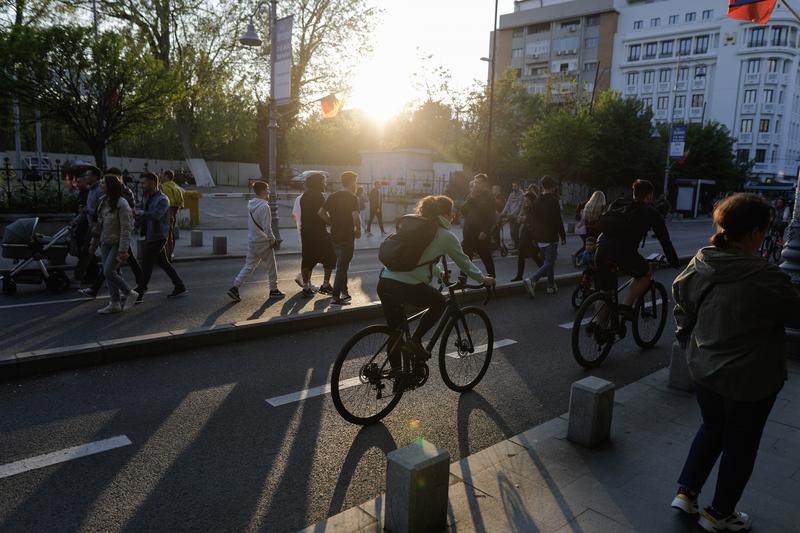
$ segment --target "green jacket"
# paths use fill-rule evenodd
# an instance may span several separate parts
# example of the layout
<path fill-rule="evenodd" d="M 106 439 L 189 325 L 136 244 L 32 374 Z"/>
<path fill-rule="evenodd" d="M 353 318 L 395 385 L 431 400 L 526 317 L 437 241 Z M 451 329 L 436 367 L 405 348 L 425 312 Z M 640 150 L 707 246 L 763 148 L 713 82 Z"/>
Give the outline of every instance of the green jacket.
<path fill-rule="evenodd" d="M 434 239 L 423 252 L 420 258 L 420 267 L 408 272 L 396 272 L 385 268 L 380 277 L 412 285 L 424 283 L 429 284 L 434 276 L 440 279 L 443 272 L 438 261 L 431 266 L 424 264 L 443 256 L 449 256 L 461 270 L 474 280 L 483 283 L 484 276 L 480 269 L 476 266 L 464 252 L 458 238 L 450 231 L 451 225 L 446 218 L 439 216 L 438 221 L 439 227 Z"/>
<path fill-rule="evenodd" d="M 760 258 L 734 248 L 724 249 L 711 246 L 701 249 L 673 283 L 673 294 L 676 305 L 674 311 L 677 326 L 676 337 L 687 350 L 689 370 L 695 382 L 729 399 L 744 402 L 756 401 L 778 393 L 787 377 L 786 359 L 784 349 L 784 326 L 800 324 L 800 299 L 788 276 L 777 267 Z"/>

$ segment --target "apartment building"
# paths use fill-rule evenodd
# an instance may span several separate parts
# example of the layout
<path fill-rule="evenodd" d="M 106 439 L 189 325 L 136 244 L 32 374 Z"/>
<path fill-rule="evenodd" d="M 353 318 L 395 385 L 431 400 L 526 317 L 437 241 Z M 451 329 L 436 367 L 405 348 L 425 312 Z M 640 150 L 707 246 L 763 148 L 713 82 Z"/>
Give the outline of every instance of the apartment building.
<path fill-rule="evenodd" d="M 556 99 L 565 93 L 588 98 L 597 83 L 598 91 L 610 87 L 610 75 L 614 37 L 617 26 L 617 14 L 614 8 L 614 0 L 523 0 L 515 3 L 515 12 L 500 16 L 498 27 L 495 77 L 502 77 L 509 68 L 513 69 L 531 93 L 544 93 L 549 88 Z"/>

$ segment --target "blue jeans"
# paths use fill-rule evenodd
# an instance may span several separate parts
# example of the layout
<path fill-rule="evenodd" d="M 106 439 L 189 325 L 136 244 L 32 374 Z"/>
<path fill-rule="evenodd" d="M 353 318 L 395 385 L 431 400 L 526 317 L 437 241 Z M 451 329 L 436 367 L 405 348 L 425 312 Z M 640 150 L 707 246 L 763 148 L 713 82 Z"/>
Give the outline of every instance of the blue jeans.
<path fill-rule="evenodd" d="M 549 287 L 553 287 L 555 285 L 554 270 L 557 257 L 558 243 L 551 243 L 541 249 L 544 256 L 544 263 L 531 278 L 532 282 L 535 283 L 547 274 Z"/>
<path fill-rule="evenodd" d="M 117 259 L 119 247 L 117 243 L 112 244 L 102 244 L 100 248 L 103 271 L 109 288 L 110 298 L 112 302 L 119 302 L 122 294 L 126 296 L 130 294 L 131 290 L 123 278 L 117 273 L 118 267 Z"/>

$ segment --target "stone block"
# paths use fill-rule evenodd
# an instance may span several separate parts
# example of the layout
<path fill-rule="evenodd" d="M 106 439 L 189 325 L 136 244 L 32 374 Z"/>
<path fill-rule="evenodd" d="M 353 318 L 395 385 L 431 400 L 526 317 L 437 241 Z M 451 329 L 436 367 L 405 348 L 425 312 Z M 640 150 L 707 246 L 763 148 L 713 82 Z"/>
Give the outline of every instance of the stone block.
<path fill-rule="evenodd" d="M 192 230 L 190 238 L 190 247 L 203 247 L 203 232 L 198 230 Z"/>
<path fill-rule="evenodd" d="M 672 346 L 672 350 L 669 371 L 669 378 L 668 387 L 675 389 L 690 392 L 693 390 L 692 379 L 689 372 L 686 351 L 680 347 L 678 341 L 675 341 Z"/>
<path fill-rule="evenodd" d="M 446 528 L 447 518 L 450 455 L 447 451 L 440 449 L 422 438 L 410 445 L 390 452 L 387 456 L 387 484 L 385 518 L 385 529 L 397 533 L 440 531 Z"/>
<path fill-rule="evenodd" d="M 227 236 L 213 236 L 212 241 L 212 255 L 227 255 Z"/>
<path fill-rule="evenodd" d="M 590 447 L 603 443 L 609 439 L 613 412 L 615 385 L 611 382 L 591 376 L 573 383 L 571 389 L 567 435 L 569 441 Z"/>

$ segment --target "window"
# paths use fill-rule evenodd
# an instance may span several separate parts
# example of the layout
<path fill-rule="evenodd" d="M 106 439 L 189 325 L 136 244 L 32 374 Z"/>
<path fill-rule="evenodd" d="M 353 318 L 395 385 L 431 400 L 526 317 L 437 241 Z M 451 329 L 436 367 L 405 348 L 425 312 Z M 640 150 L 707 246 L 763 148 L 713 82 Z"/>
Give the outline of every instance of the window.
<path fill-rule="evenodd" d="M 666 110 L 668 107 L 668 102 L 669 98 L 667 96 L 663 96 L 658 98 L 657 105 L 657 109 L 662 110 Z"/>
<path fill-rule="evenodd" d="M 542 23 L 538 24 L 530 25 L 526 27 L 527 34 L 532 34 L 546 32 L 550 31 L 550 23 Z"/>
<path fill-rule="evenodd" d="M 599 38 L 595 37 L 591 37 L 593 38 L 586 38 L 585 41 L 585 48 L 590 49 L 594 49 L 598 47 Z"/>
<path fill-rule="evenodd" d="M 650 23 L 650 27 L 658 27 L 660 24 L 660 20 L 662 20 L 658 17 L 654 17 L 656 18 L 651 18 Z"/>
<path fill-rule="evenodd" d="M 744 91 L 744 102 L 745 104 L 749 104 L 756 103 L 757 91 L 756 89 L 749 89 Z"/>
<path fill-rule="evenodd" d="M 648 108 L 652 108 L 652 106 L 653 102 L 651 97 L 646 97 L 641 99 L 644 106 Z"/>
<path fill-rule="evenodd" d="M 783 104 L 784 100 L 784 92 L 783 90 L 779 90 L 779 94 L 778 101 L 779 104 Z"/>
<path fill-rule="evenodd" d="M 663 83 L 668 82 L 671 80 L 671 69 L 661 69 L 659 72 L 659 82 Z"/>
<path fill-rule="evenodd" d="M 538 40 L 528 42 L 526 46 L 526 54 L 533 56 L 544 55 L 548 54 L 549 50 L 550 44 L 549 40 Z"/>
<path fill-rule="evenodd" d="M 710 10 L 704 10 L 702 13 L 702 20 L 709 20 L 712 18 L 713 14 L 713 10 L 709 9 Z"/>
<path fill-rule="evenodd" d="M 766 46 L 765 32 L 765 28 L 754 28 L 750 30 L 750 38 L 748 42 L 748 47 L 759 47 Z"/>
<path fill-rule="evenodd" d="M 768 72 L 772 73 L 777 72 L 778 72 L 779 66 L 779 62 L 778 58 L 770 58 L 767 60 L 768 66 Z"/>
<path fill-rule="evenodd" d="M 523 37 L 524 35 L 524 28 L 515 28 L 513 31 L 513 36 L 514 38 Z"/>
<path fill-rule="evenodd" d="M 762 133 L 768 133 L 770 130 L 770 120 L 768 119 L 760 119 L 759 126 L 759 132 Z"/>
<path fill-rule="evenodd" d="M 748 74 L 752 74 L 759 73 L 760 69 L 760 64 L 761 60 L 759 59 L 749 59 L 747 63 L 747 72 Z"/>
<path fill-rule="evenodd" d="M 555 40 L 555 49 L 558 51 L 566 51 L 570 52 L 574 51 L 580 47 L 580 41 L 579 37 L 564 37 Z"/>
<path fill-rule="evenodd" d="M 686 81 L 688 78 L 689 67 L 680 67 L 677 72 L 677 81 Z"/>
<path fill-rule="evenodd" d="M 708 52 L 709 42 L 709 35 L 703 35 L 705 36 L 700 36 L 696 38 L 695 54 L 704 54 Z"/>
<path fill-rule="evenodd" d="M 680 15 L 672 15 L 670 16 L 669 17 L 669 25 L 673 25 L 678 24 L 679 16 Z"/>
<path fill-rule="evenodd" d="M 679 95 L 675 97 L 675 106 L 674 104 L 675 109 L 685 109 L 686 97 L 685 95 Z"/>
<path fill-rule="evenodd" d="M 772 89 L 765 89 L 763 92 L 763 99 L 764 103 L 773 103 L 774 97 L 774 90 Z"/>
<path fill-rule="evenodd" d="M 594 61 L 588 61 L 590 62 L 585 62 L 583 66 L 583 71 L 586 72 L 594 72 L 597 68 L 598 63 Z"/>
<path fill-rule="evenodd" d="M 640 59 L 641 45 L 636 44 L 638 45 L 631 45 L 629 48 L 628 60 L 631 61 L 636 61 Z"/>
<path fill-rule="evenodd" d="M 775 133 L 780 133 L 780 119 L 776 119 L 775 122 Z"/>
<path fill-rule="evenodd" d="M 674 41 L 661 41 L 661 48 L 660 57 L 670 57 L 673 55 L 673 51 Z"/>
<path fill-rule="evenodd" d="M 689 12 L 685 14 L 685 22 L 691 22 L 695 21 L 696 17 L 696 12 Z"/>
<path fill-rule="evenodd" d="M 643 76 L 643 83 L 646 84 L 652 84 L 654 80 L 654 75 L 655 71 L 650 70 L 648 71 L 644 71 Z"/>
<path fill-rule="evenodd" d="M 523 55 L 523 49 L 521 48 L 514 48 L 516 49 L 512 49 L 512 52 L 511 57 L 514 58 L 521 58 Z"/>
<path fill-rule="evenodd" d="M 692 95 L 692 98 L 691 105 L 694 109 L 695 108 L 703 107 L 704 101 L 704 95 L 702 94 L 694 94 L 696 95 Z"/>
<path fill-rule="evenodd" d="M 755 157 L 754 161 L 757 163 L 764 163 L 766 158 L 766 150 L 764 149 L 756 149 L 755 153 Z"/>
<path fill-rule="evenodd" d="M 598 15 L 590 15 L 592 16 L 587 16 L 585 19 L 585 24 L 587 27 L 594 26 L 599 26 L 600 24 L 600 16 Z"/>
<path fill-rule="evenodd" d="M 737 152 L 737 162 L 742 163 L 747 162 L 749 159 L 750 150 L 748 149 L 738 149 Z"/>
<path fill-rule="evenodd" d="M 636 30 L 642 29 L 643 25 L 643 21 L 641 20 L 636 20 L 633 25 L 633 29 Z"/>
<path fill-rule="evenodd" d="M 561 63 L 559 67 L 559 72 L 564 73 L 568 72 L 569 70 L 569 64 L 567 63 Z"/>
<path fill-rule="evenodd" d="M 580 25 L 580 20 L 569 20 L 571 21 L 566 21 L 561 23 L 561 28 L 564 29 L 572 29 L 570 28 L 576 27 Z"/>
<path fill-rule="evenodd" d="M 695 67 L 695 73 L 694 78 L 697 79 L 706 77 L 707 68 L 704 64 L 699 66 Z"/>
<path fill-rule="evenodd" d="M 627 84 L 632 86 L 634 85 L 638 85 L 638 72 L 629 72 L 627 75 Z"/>
<path fill-rule="evenodd" d="M 692 38 L 683 38 L 679 40 L 678 53 L 679 56 L 689 55 L 691 52 Z"/>
<path fill-rule="evenodd" d="M 741 133 L 751 133 L 752 131 L 753 120 L 751 119 L 744 119 L 741 121 L 740 132 Z"/>
<path fill-rule="evenodd" d="M 529 70 L 529 75 L 532 76 L 537 76 L 544 75 L 548 74 L 548 68 L 546 67 L 530 67 Z"/>
<path fill-rule="evenodd" d="M 656 57 L 658 45 L 656 42 L 645 43 L 643 59 L 651 59 Z"/>
<path fill-rule="evenodd" d="M 771 31 L 771 46 L 788 46 L 788 27 L 782 26 L 774 26 Z"/>

